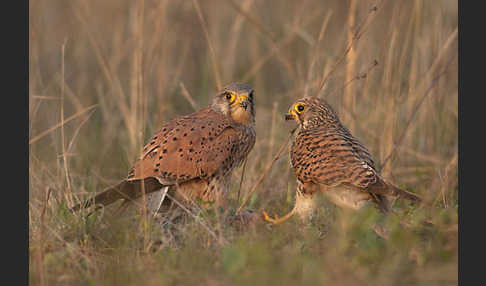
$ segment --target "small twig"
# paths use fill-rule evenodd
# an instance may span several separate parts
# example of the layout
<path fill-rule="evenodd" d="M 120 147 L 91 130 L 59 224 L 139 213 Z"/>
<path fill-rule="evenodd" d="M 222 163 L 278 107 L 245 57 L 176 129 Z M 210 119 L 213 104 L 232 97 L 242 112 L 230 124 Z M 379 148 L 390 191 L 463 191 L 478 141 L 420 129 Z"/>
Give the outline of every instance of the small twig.
<path fill-rule="evenodd" d="M 385 158 L 379 169 L 379 173 L 385 167 L 391 157 L 398 149 L 405 137 L 407 131 L 411 123 L 421 106 L 438 82 L 441 76 L 445 74 L 449 65 L 451 64 L 455 57 L 455 55 L 451 57 L 451 58 L 442 71 L 434 78 L 429 86 L 415 107 L 406 123 L 402 133 L 390 152 Z"/>
<path fill-rule="evenodd" d="M 249 200 L 257 188 L 261 183 L 265 177 L 267 173 L 268 173 L 275 162 L 280 156 L 283 151 L 288 145 L 293 134 L 297 128 L 294 128 L 290 133 L 288 138 L 281 146 L 279 150 L 271 162 L 269 162 L 264 171 L 258 180 L 254 185 L 248 194 L 246 198 L 242 203 L 236 212 L 236 215 L 238 215 Z"/>
<path fill-rule="evenodd" d="M 29 145 L 37 141 L 51 132 L 56 129 L 62 126 L 72 120 L 76 118 L 90 110 L 97 106 L 99 104 L 94 104 L 84 109 L 69 117 L 62 122 L 61 122 L 42 132 L 38 135 L 33 138 L 34 139 L 29 140 Z"/>
<path fill-rule="evenodd" d="M 351 40 L 348 44 L 340 58 L 336 62 L 329 72 L 323 77 L 320 83 L 319 88 L 316 94 L 318 95 L 322 90 L 325 84 L 328 80 L 331 74 L 334 73 L 339 64 L 345 59 L 347 54 L 349 53 L 351 49 L 355 44 L 362 36 L 371 22 L 372 18 L 371 17 L 377 14 L 378 9 L 378 5 L 376 5 L 371 9 L 370 9 L 367 16 L 362 23 L 358 28 L 355 33 Z"/>
<path fill-rule="evenodd" d="M 71 150 L 76 137 L 78 136 L 79 132 L 80 131 L 82 126 L 86 123 L 93 113 L 95 111 L 93 111 L 88 114 L 87 115 L 85 119 L 81 122 L 73 134 L 72 138 L 71 139 L 69 144 L 68 145 L 67 152 L 68 154 L 71 153 Z"/>
<path fill-rule="evenodd" d="M 358 74 L 347 82 L 341 87 L 334 90 L 326 95 L 326 97 L 335 93 L 339 90 L 341 90 L 345 88 L 349 85 L 354 81 L 362 79 L 365 79 L 368 75 L 369 72 L 378 65 L 378 61 L 375 59 L 372 64 L 368 67 L 366 71 L 363 72 Z"/>
<path fill-rule="evenodd" d="M 288 60 L 285 56 L 281 54 L 281 50 L 285 47 L 290 44 L 297 35 L 298 30 L 296 27 L 292 27 L 285 38 L 280 40 L 277 42 L 270 39 L 264 38 L 269 41 L 271 45 L 271 49 L 267 54 L 262 56 L 258 59 L 254 61 L 254 64 L 252 64 L 251 69 L 244 74 L 239 80 L 243 82 L 247 82 L 251 78 L 263 67 L 265 63 L 275 55 L 276 55 L 281 62 L 288 68 L 287 71 L 292 75 L 293 70 Z M 311 15 L 305 18 L 306 22 L 312 21 L 316 16 Z M 297 19 L 293 22 L 297 23 Z M 266 35 L 265 32 L 261 34 Z M 305 26 L 305 23 L 301 24 Z"/>
<path fill-rule="evenodd" d="M 167 193 L 166 195 L 169 199 L 175 203 L 182 209 L 190 215 L 200 224 L 208 231 L 208 233 L 212 235 L 215 239 L 217 241 L 221 243 L 219 239 L 218 241 L 218 236 L 205 224 L 203 223 L 199 217 L 195 215 L 188 209 L 182 204 L 179 202 L 173 197 Z M 223 238 L 223 243 L 227 243 L 226 242 Z"/>
<path fill-rule="evenodd" d="M 287 72 L 292 75 L 293 73 L 293 69 L 291 63 L 287 57 L 281 53 L 280 45 L 277 41 L 277 39 L 273 33 L 264 27 L 261 23 L 250 16 L 250 14 L 245 11 L 241 8 L 234 2 L 232 0 L 225 2 L 228 3 L 242 16 L 251 24 L 256 27 L 256 30 L 262 35 L 265 40 L 267 40 L 272 48 L 272 52 L 269 57 L 271 57 L 275 54 L 277 57 L 287 69 Z M 292 40 L 296 34 L 297 36 L 298 29 L 292 28 L 291 34 L 294 34 L 291 36 Z M 248 75 L 252 74 L 247 72 L 243 77 L 244 78 L 243 82 L 245 82 L 249 79 Z M 254 64 L 252 70 L 257 71 L 261 68 L 261 65 L 257 67 Z M 265 60 L 259 62 L 263 64 L 269 58 L 265 58 Z M 295 18 L 294 24 L 300 18 Z"/>
<path fill-rule="evenodd" d="M 38 263 L 38 269 L 41 280 L 40 283 L 41 285 L 45 285 L 45 272 L 44 263 L 42 263 L 44 260 L 44 238 L 45 228 L 44 217 L 47 207 L 47 206 L 50 196 L 52 190 L 51 190 L 48 186 L 45 200 L 43 204 L 41 213 L 40 218 L 40 226 L 39 237 L 40 247 L 38 247 L 37 256 L 40 262 L 36 262 Z"/>
<path fill-rule="evenodd" d="M 46 197 L 44 203 L 42 207 L 42 209 L 40 217 L 41 223 L 42 224 L 44 220 L 44 216 L 47 208 L 47 205 L 49 201 L 52 190 L 52 189 L 48 187 L 47 190 Z"/>
<path fill-rule="evenodd" d="M 295 37 L 296 35 L 295 31 L 292 31 L 287 37 L 274 45 L 270 51 L 259 59 L 255 61 L 250 70 L 245 73 L 241 78 L 241 81 L 244 82 L 248 81 L 251 78 L 261 69 L 266 62 L 276 54 L 278 54 L 282 48 L 290 44 Z"/>
<path fill-rule="evenodd" d="M 180 82 L 179 85 L 182 91 L 182 95 L 186 98 L 195 111 L 197 111 L 199 109 L 196 103 L 187 90 L 184 85 L 183 82 Z"/>
<path fill-rule="evenodd" d="M 276 43 L 277 41 L 275 36 L 269 31 L 259 22 L 251 17 L 250 14 L 245 11 L 240 7 L 232 0 L 230 0 L 225 2 L 225 3 L 229 3 L 232 7 L 246 19 L 257 28 L 256 30 L 261 33 L 270 38 L 272 42 Z"/>
<path fill-rule="evenodd" d="M 65 80 L 64 76 L 65 72 L 65 48 L 67 41 L 66 37 L 61 47 L 61 80 L 62 78 L 61 85 L 61 102 L 60 106 L 61 120 L 61 145 L 63 157 L 63 166 L 64 168 L 67 187 L 67 197 L 68 203 L 73 204 L 70 180 L 70 174 L 69 174 L 67 158 L 66 153 L 65 134 L 64 129 L 64 102 Z"/>
<path fill-rule="evenodd" d="M 208 44 L 210 52 L 210 56 L 212 64 L 214 71 L 215 78 L 217 89 L 220 90 L 222 86 L 221 82 L 221 78 L 218 66 L 217 65 L 214 49 L 210 40 L 209 35 L 206 24 L 203 17 L 198 1 L 199 0 L 193 0 L 194 5 L 203 29 L 204 34 Z"/>
<path fill-rule="evenodd" d="M 458 157 L 457 153 L 456 153 L 446 166 L 444 172 L 444 176 L 442 186 L 441 185 L 440 191 L 437 195 L 434 201 L 434 204 L 438 201 L 441 196 L 443 203 L 443 204 L 446 209 L 448 206 L 445 193 L 446 193 L 446 186 L 448 185 L 449 181 L 449 175 L 450 171 L 453 167 L 457 166 L 457 161 Z"/>
<path fill-rule="evenodd" d="M 308 93 L 309 86 L 309 82 L 311 82 L 311 78 L 312 72 L 317 61 L 318 49 L 320 43 L 323 37 L 329 21 L 332 15 L 332 11 L 329 11 L 322 23 L 317 42 L 314 45 L 314 49 L 313 51 L 311 63 L 309 67 L 307 77 L 307 81 L 305 82 L 304 97 L 307 97 Z"/>
<path fill-rule="evenodd" d="M 245 158 L 243 165 L 243 167 L 241 176 L 240 180 L 239 187 L 237 195 L 237 203 L 239 203 L 240 198 L 240 194 L 243 181 L 246 167 L 247 162 L 247 158 Z"/>
<path fill-rule="evenodd" d="M 51 96 L 33 95 L 32 97 L 33 99 L 46 100 L 60 100 L 60 98 L 59 97 Z"/>
<path fill-rule="evenodd" d="M 273 153 L 275 141 L 274 138 L 275 140 L 274 132 L 275 134 L 275 123 L 277 115 L 278 101 L 276 101 L 273 103 L 272 114 L 271 124 L 270 133 L 270 141 L 268 145 L 269 145 L 268 157 L 266 161 L 269 162 L 270 162 L 272 153 Z"/>

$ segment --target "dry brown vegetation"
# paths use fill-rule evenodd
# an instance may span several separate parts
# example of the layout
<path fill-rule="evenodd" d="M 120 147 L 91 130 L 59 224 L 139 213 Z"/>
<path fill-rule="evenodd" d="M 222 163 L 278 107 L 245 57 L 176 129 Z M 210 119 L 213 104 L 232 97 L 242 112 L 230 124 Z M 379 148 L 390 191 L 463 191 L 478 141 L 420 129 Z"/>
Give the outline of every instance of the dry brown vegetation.
<path fill-rule="evenodd" d="M 38 0 L 29 2 L 29 278 L 32 285 L 177 284 L 313 284 L 336 283 L 340 285 L 457 285 L 458 145 L 458 28 L 457 1 L 379 1 L 263 0 L 125 1 L 118 0 L 88 1 Z M 235 172 L 229 208 L 234 211 L 285 142 L 294 124 L 284 122 L 283 115 L 295 99 L 308 95 L 320 95 L 328 100 L 354 135 L 368 146 L 384 176 L 400 186 L 421 195 L 435 204 L 433 208 L 416 208 L 398 200 L 393 207 L 399 215 L 383 220 L 392 230 L 391 238 L 385 242 L 370 231 L 369 226 L 380 217 L 370 210 L 348 215 L 322 199 L 320 215 L 311 227 L 303 227 L 296 218 L 275 228 L 262 224 L 241 233 L 223 225 L 210 212 L 201 218 L 211 231 L 218 234 L 216 239 L 198 222 L 182 227 L 178 244 L 138 215 L 136 220 L 114 216 L 109 208 L 86 219 L 70 213 L 68 207 L 124 177 L 148 138 L 163 122 L 205 106 L 219 86 L 234 81 L 248 82 L 256 89 L 257 111 L 257 142 L 247 161 L 239 201 L 237 197 L 242 168 Z M 259 212 L 264 208 L 281 215 L 292 208 L 296 181 L 289 167 L 287 152 L 282 152 L 245 207 Z M 426 219 L 436 224 L 433 230 L 411 230 L 398 226 L 399 218 L 417 227 Z"/>

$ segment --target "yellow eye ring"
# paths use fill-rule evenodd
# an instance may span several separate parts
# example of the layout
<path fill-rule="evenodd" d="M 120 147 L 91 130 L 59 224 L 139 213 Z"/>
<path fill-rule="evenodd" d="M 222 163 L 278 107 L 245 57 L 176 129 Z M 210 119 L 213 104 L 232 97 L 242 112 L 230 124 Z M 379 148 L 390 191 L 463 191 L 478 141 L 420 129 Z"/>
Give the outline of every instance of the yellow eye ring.
<path fill-rule="evenodd" d="M 301 113 L 304 111 L 305 107 L 303 104 L 296 104 L 294 108 L 296 112 L 300 114 Z"/>
<path fill-rule="evenodd" d="M 225 97 L 231 104 L 236 98 L 235 94 L 230 92 L 226 92 L 225 95 Z"/>

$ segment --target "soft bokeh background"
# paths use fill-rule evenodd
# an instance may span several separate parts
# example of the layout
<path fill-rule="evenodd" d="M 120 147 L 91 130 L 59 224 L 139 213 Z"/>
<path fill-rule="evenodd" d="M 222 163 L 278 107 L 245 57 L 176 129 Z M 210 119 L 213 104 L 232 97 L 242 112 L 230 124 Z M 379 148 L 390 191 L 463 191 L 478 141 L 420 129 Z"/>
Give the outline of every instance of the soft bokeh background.
<path fill-rule="evenodd" d="M 358 1 L 354 0 L 210 1 L 123 1 L 119 0 L 87 1 L 38 0 L 29 2 L 29 222 L 30 284 L 115 284 L 204 283 L 209 285 L 263 283 L 305 284 L 322 283 L 386 285 L 394 284 L 439 285 L 457 284 L 457 233 L 458 183 L 457 175 L 458 123 L 458 22 L 457 1 Z M 425 219 L 433 221 L 437 228 L 426 233 L 402 229 L 393 218 L 386 221 L 394 231 L 391 240 L 383 241 L 364 227 L 377 218 L 374 213 L 344 214 L 325 201 L 321 202 L 322 215 L 314 227 L 304 228 L 296 219 L 277 227 L 259 226 L 245 233 L 235 232 L 206 217 L 207 224 L 216 229 L 223 244 L 216 243 L 198 223 L 184 230 L 181 245 L 153 249 L 153 229 L 145 228 L 140 242 L 140 226 L 129 227 L 107 214 L 86 220 L 70 214 L 66 207 L 116 182 L 125 176 L 149 136 L 166 121 L 207 105 L 219 86 L 235 81 L 250 83 L 256 91 L 257 113 L 257 142 L 247 161 L 239 202 L 237 196 L 242 167 L 234 173 L 230 208 L 235 209 L 285 142 L 293 125 L 282 118 L 293 101 L 306 95 L 321 95 L 335 108 L 345 125 L 369 148 L 384 176 L 398 185 L 423 196 L 435 204 L 433 209 L 414 208 L 397 200 L 395 207 L 402 217 L 417 225 Z M 279 214 L 289 211 L 293 205 L 295 181 L 286 152 L 276 161 L 246 207 L 259 213 L 263 208 Z"/>

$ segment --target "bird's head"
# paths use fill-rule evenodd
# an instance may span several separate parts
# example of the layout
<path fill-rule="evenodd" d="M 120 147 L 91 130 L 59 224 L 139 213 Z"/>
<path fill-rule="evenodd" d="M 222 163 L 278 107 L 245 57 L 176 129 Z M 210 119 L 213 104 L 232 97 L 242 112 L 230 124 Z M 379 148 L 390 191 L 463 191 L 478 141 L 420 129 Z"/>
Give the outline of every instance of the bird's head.
<path fill-rule="evenodd" d="M 231 117 L 236 122 L 245 125 L 255 124 L 255 107 L 254 90 L 248 85 L 240 83 L 232 83 L 223 87 L 221 91 L 214 96 L 211 105 L 213 109 Z"/>
<path fill-rule="evenodd" d="M 288 112 L 285 116 L 285 120 L 295 120 L 303 129 L 307 129 L 315 127 L 326 126 L 330 127 L 333 126 L 340 125 L 340 122 L 335 112 L 329 104 L 325 100 L 315 97 L 306 97 L 296 101 L 290 108 Z"/>

